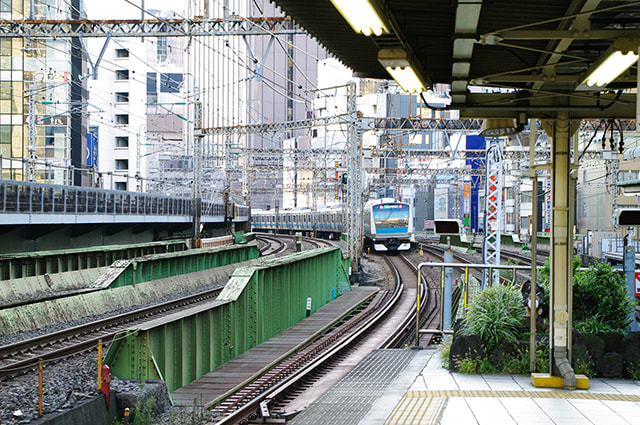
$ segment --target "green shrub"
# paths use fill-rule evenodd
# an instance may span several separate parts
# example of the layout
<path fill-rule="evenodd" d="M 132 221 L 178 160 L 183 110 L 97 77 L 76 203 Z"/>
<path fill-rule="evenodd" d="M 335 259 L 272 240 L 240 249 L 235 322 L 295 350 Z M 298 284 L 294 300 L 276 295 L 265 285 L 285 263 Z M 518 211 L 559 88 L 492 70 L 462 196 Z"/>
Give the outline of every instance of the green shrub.
<path fill-rule="evenodd" d="M 499 345 L 504 341 L 513 341 L 517 340 L 519 327 L 523 324 L 524 314 L 524 308 L 519 290 L 512 286 L 497 285 L 486 288 L 473 298 L 473 303 L 469 306 L 461 329 L 464 334 L 473 335 L 478 335 L 486 349 L 490 349 Z"/>
<path fill-rule="evenodd" d="M 601 331 L 593 333 L 603 333 L 609 331 L 625 332 L 630 322 L 628 315 L 634 310 L 634 304 L 628 296 L 624 278 L 610 266 L 603 263 L 598 263 L 585 271 L 580 271 L 574 274 L 573 297 L 573 313 L 574 323 L 583 322 L 599 325 L 593 329 Z"/>
<path fill-rule="evenodd" d="M 625 332 L 629 323 L 628 314 L 633 312 L 634 304 L 628 297 L 625 281 L 622 275 L 616 272 L 613 267 L 603 263 L 598 263 L 583 271 L 578 271 L 579 259 L 574 256 L 573 263 L 573 316 L 574 328 L 582 333 L 589 333 L 602 334 L 610 331 Z M 550 273 L 549 258 L 546 259 L 545 266 L 538 272 L 538 282 L 544 289 L 543 309 L 548 313 L 549 303 L 549 289 Z"/>

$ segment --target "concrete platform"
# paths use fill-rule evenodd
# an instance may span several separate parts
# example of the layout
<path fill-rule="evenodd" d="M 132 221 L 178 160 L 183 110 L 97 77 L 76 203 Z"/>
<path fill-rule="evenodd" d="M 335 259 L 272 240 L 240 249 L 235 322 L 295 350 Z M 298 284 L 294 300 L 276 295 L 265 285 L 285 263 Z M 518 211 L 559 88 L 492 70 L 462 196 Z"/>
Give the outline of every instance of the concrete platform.
<path fill-rule="evenodd" d="M 174 404 L 190 406 L 196 399 L 199 405 L 206 405 L 232 390 L 242 383 L 246 379 L 259 376 L 273 363 L 278 359 L 297 348 L 303 342 L 312 338 L 320 331 L 336 321 L 354 307 L 377 292 L 379 288 L 369 287 L 356 287 L 349 291 L 345 291 L 337 298 L 319 309 L 313 314 L 256 347 L 231 360 L 187 385 L 171 393 L 171 398 Z"/>
<path fill-rule="evenodd" d="M 290 424 L 357 424 L 361 425 L 432 424 L 452 425 L 541 424 L 640 424 L 640 381 L 619 380 L 592 378 L 589 382 L 589 389 L 571 391 L 555 388 L 534 388 L 530 376 L 508 375 L 464 375 L 443 369 L 439 354 L 435 349 L 420 350 L 380 350 L 373 352 L 330 390 L 294 419 Z"/>

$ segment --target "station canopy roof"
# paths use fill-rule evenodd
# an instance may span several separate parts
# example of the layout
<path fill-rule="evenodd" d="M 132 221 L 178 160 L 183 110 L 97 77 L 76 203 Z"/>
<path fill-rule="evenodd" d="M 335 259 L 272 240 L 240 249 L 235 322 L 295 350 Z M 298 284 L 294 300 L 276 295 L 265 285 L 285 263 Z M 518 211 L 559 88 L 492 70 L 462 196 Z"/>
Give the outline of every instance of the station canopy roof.
<path fill-rule="evenodd" d="M 406 61 L 419 75 L 427 90 L 437 82 L 451 85 L 452 109 L 459 109 L 463 117 L 501 117 L 518 119 L 554 117 L 558 111 L 568 111 L 572 118 L 635 118 L 637 65 L 633 65 L 614 81 L 602 87 L 585 85 L 584 81 L 600 63 L 614 51 L 638 53 L 640 37 L 640 1 L 578 0 L 368 0 L 375 8 L 388 31 L 378 35 L 356 33 L 330 0 L 270 0 L 360 77 L 391 78 L 378 58 L 399 52 L 406 56 Z"/>

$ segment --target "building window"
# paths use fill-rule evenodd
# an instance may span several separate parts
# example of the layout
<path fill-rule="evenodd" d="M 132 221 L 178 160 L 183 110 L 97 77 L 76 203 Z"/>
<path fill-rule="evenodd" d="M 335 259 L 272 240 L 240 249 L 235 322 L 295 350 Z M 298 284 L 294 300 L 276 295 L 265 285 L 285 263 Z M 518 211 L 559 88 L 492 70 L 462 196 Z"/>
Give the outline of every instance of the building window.
<path fill-rule="evenodd" d="M 128 114 L 117 114 L 116 117 L 116 124 L 119 125 L 128 125 L 129 123 L 129 118 Z"/>
<path fill-rule="evenodd" d="M 583 217 L 586 217 L 587 215 L 587 203 L 585 202 L 583 202 Z"/>
<path fill-rule="evenodd" d="M 127 186 L 126 182 L 115 182 L 115 190 L 125 191 L 127 190 Z"/>
<path fill-rule="evenodd" d="M 147 104 L 157 104 L 157 92 L 158 94 L 157 85 L 157 73 L 153 72 L 147 72 Z"/>
<path fill-rule="evenodd" d="M 119 103 L 128 103 L 129 101 L 129 93 L 127 92 L 116 92 L 116 102 Z"/>
<path fill-rule="evenodd" d="M 118 136 L 115 138 L 116 146 L 116 147 L 123 148 L 125 148 L 129 146 L 129 140 L 128 136 Z"/>
<path fill-rule="evenodd" d="M 0 153 L 2 156 L 9 157 L 11 156 L 11 125 L 0 125 Z"/>
<path fill-rule="evenodd" d="M 163 63 L 167 61 L 168 55 L 168 38 L 166 37 L 157 37 L 157 62 L 159 63 Z"/>
<path fill-rule="evenodd" d="M 115 169 L 118 170 L 128 170 L 128 160 L 116 160 L 115 163 Z"/>
<path fill-rule="evenodd" d="M 116 70 L 116 80 L 122 81 L 129 80 L 129 70 Z"/>
<path fill-rule="evenodd" d="M 117 58 L 128 58 L 129 56 L 129 51 L 126 49 L 116 49 L 115 53 Z"/>
<path fill-rule="evenodd" d="M 181 84 L 184 76 L 180 73 L 162 73 L 161 75 L 160 88 L 160 92 L 167 93 L 179 93 Z"/>

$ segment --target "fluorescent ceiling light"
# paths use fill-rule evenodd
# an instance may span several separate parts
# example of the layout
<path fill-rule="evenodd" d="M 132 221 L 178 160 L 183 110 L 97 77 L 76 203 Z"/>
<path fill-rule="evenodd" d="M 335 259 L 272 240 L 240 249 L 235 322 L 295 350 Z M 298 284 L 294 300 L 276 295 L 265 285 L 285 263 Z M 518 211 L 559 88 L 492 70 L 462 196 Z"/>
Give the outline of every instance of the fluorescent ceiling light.
<path fill-rule="evenodd" d="M 408 92 L 421 92 L 426 90 L 426 89 L 414 71 L 410 66 L 403 68 L 398 67 L 394 68 L 390 67 L 386 67 L 387 72 L 389 73 L 402 89 Z"/>
<path fill-rule="evenodd" d="M 361 33 L 367 36 L 374 34 L 379 36 L 383 33 L 389 32 L 381 18 L 368 0 L 330 0 L 342 15 L 356 32 Z"/>
<path fill-rule="evenodd" d="M 400 86 L 404 90 L 408 92 L 421 92 L 426 90 L 426 86 L 413 68 L 404 49 L 396 48 L 391 49 L 383 49 L 378 52 L 378 61 L 387 71 L 391 76 Z"/>
<path fill-rule="evenodd" d="M 620 51 L 615 51 L 604 60 L 582 83 L 588 86 L 594 86 L 603 87 L 607 85 L 618 77 L 638 60 L 638 55 L 631 51 L 625 54 Z"/>
<path fill-rule="evenodd" d="M 602 88 L 606 86 L 617 78 L 638 60 L 638 55 L 636 52 L 638 48 L 638 39 L 628 38 L 622 38 L 615 41 L 605 52 L 592 66 L 588 71 L 587 77 L 581 83 L 578 87 L 578 90 L 583 89 L 596 88 L 594 89 Z"/>

